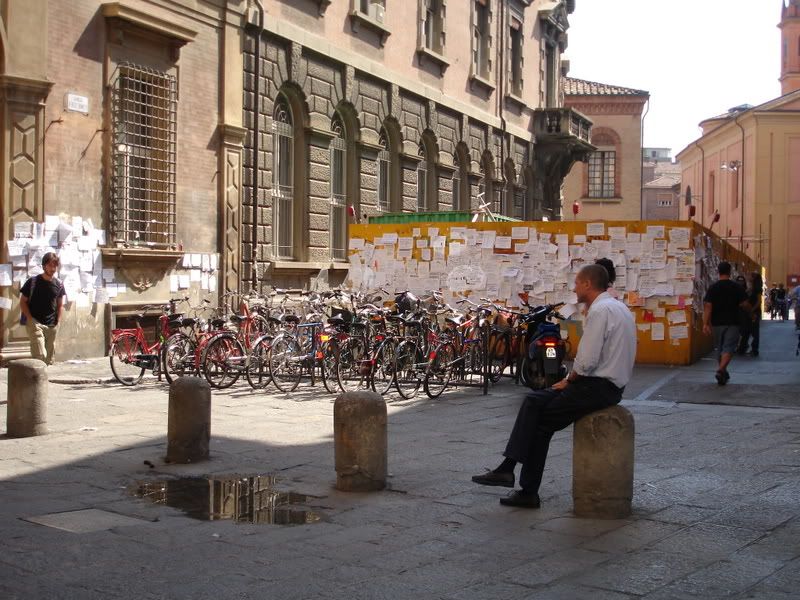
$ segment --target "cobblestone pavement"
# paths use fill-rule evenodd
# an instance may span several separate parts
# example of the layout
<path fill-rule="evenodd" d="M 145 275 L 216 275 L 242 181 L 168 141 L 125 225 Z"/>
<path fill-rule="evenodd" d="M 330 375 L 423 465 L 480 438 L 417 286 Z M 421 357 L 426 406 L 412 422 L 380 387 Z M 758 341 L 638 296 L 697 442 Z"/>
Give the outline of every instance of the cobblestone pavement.
<path fill-rule="evenodd" d="M 508 509 L 497 502 L 504 492 L 471 484 L 469 476 L 497 463 L 524 392 L 509 382 L 494 388 L 486 398 L 473 389 L 449 392 L 439 400 L 389 401 L 389 490 L 367 494 L 347 494 L 333 490 L 332 397 L 314 388 L 289 396 L 255 393 L 241 386 L 213 395 L 211 461 L 193 465 L 164 464 L 168 388 L 152 379 L 133 389 L 109 383 L 108 359 L 57 365 L 50 370 L 49 435 L 32 439 L 0 438 L 0 593 L 2 599 L 119 598 L 386 599 L 390 598 L 493 599 L 535 598 L 570 599 L 797 598 L 800 582 L 800 358 L 795 358 L 793 324 L 764 322 L 762 357 L 734 360 L 730 385 L 720 389 L 713 380 L 713 360 L 682 368 L 639 367 L 623 401 L 637 419 L 634 513 L 629 519 L 610 521 L 578 519 L 571 515 L 571 429 L 555 436 L 543 484 L 541 510 Z M 311 495 L 307 506 L 323 515 L 321 522 L 289 526 L 194 520 L 177 510 L 132 497 L 128 489 L 134 482 L 203 474 L 276 474 L 279 489 Z M 53 518 L 82 523 L 82 534 L 30 521 Z M 6 371 L 1 372 L 0 392 L 5 400 Z M 0 410 L 0 432 L 5 432 L 5 410 Z"/>

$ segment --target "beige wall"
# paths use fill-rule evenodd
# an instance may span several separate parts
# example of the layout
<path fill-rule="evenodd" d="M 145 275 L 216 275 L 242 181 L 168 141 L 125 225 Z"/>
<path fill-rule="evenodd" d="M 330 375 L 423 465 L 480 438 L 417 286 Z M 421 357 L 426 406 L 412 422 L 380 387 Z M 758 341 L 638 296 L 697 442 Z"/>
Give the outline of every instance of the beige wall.
<path fill-rule="evenodd" d="M 596 199 L 588 197 L 588 164 L 576 163 L 569 175 L 565 178 L 563 196 L 565 218 L 572 218 L 572 204 L 577 200 L 580 204 L 579 220 L 637 220 L 641 218 L 641 189 L 642 185 L 641 170 L 642 162 L 641 138 L 642 128 L 641 115 L 647 97 L 592 97 L 566 96 L 564 105 L 573 107 L 593 120 L 593 144 L 599 135 L 618 138 L 616 148 L 603 145 L 599 150 L 616 150 L 617 172 L 617 195 L 612 199 Z"/>

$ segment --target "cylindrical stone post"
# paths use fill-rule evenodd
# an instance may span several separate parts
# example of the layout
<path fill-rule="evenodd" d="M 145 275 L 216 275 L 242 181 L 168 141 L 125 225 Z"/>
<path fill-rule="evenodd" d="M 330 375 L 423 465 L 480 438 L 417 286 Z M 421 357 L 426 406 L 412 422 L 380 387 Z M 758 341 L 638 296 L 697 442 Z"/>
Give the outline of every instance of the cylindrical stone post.
<path fill-rule="evenodd" d="M 338 396 L 334 404 L 334 432 L 335 468 L 337 475 L 337 490 L 359 492 L 380 490 L 386 487 L 388 443 L 386 403 L 378 393 L 366 391 L 344 393 Z"/>
<path fill-rule="evenodd" d="M 573 446 L 573 502 L 575 515 L 579 517 L 602 519 L 619 519 L 630 516 L 633 490 L 634 456 L 634 418 L 627 409 L 617 405 L 590 414 L 578 420 L 574 425 Z"/>
<path fill-rule="evenodd" d="M 209 456 L 211 410 L 211 392 L 209 384 L 205 380 L 195 377 L 181 377 L 171 383 L 169 393 L 168 422 L 168 443 L 166 461 L 172 463 L 189 463 L 207 460 Z"/>
<path fill-rule="evenodd" d="M 21 359 L 9 362 L 9 368 L 7 398 L 7 436 L 12 437 L 28 437 L 46 434 L 46 413 L 48 390 L 48 380 L 46 363 L 37 359 Z"/>

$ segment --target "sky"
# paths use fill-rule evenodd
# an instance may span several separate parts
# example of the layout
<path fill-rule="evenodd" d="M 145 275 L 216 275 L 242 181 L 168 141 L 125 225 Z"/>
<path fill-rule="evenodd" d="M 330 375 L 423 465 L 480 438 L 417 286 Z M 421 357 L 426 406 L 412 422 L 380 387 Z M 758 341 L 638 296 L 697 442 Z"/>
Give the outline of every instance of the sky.
<path fill-rule="evenodd" d="M 780 32 L 778 28 L 782 0 L 577 0 L 575 12 L 570 16 L 569 43 L 565 56 L 570 60 L 570 77 L 645 90 L 650 92 L 650 109 L 644 121 L 644 147 L 669 147 L 673 156 L 700 135 L 699 122 L 741 104 L 757 105 L 780 95 Z"/>

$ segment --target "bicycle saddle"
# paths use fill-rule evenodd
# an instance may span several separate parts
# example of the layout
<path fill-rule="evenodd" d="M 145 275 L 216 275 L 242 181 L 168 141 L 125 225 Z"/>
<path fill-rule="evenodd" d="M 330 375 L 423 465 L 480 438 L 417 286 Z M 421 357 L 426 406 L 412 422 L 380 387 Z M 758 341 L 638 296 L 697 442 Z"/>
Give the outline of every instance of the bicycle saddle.
<path fill-rule="evenodd" d="M 445 317 L 445 321 L 455 326 L 461 325 L 463 322 L 463 316 L 459 315 L 458 316 L 450 317 Z"/>
<path fill-rule="evenodd" d="M 220 328 L 224 327 L 225 323 L 225 320 L 220 318 L 215 318 L 217 319 L 212 319 L 210 322 L 211 326 L 215 328 Z"/>
<path fill-rule="evenodd" d="M 283 322 L 294 323 L 296 324 L 300 322 L 300 318 L 298 316 L 294 315 L 285 315 L 283 318 Z"/>
<path fill-rule="evenodd" d="M 342 326 L 345 324 L 345 320 L 341 317 L 337 316 L 335 316 L 328 319 L 327 318 L 327 323 L 334 326 Z"/>
<path fill-rule="evenodd" d="M 238 324 L 246 320 L 247 318 L 246 316 L 237 314 L 234 314 L 230 316 L 230 320 L 234 323 Z"/>

